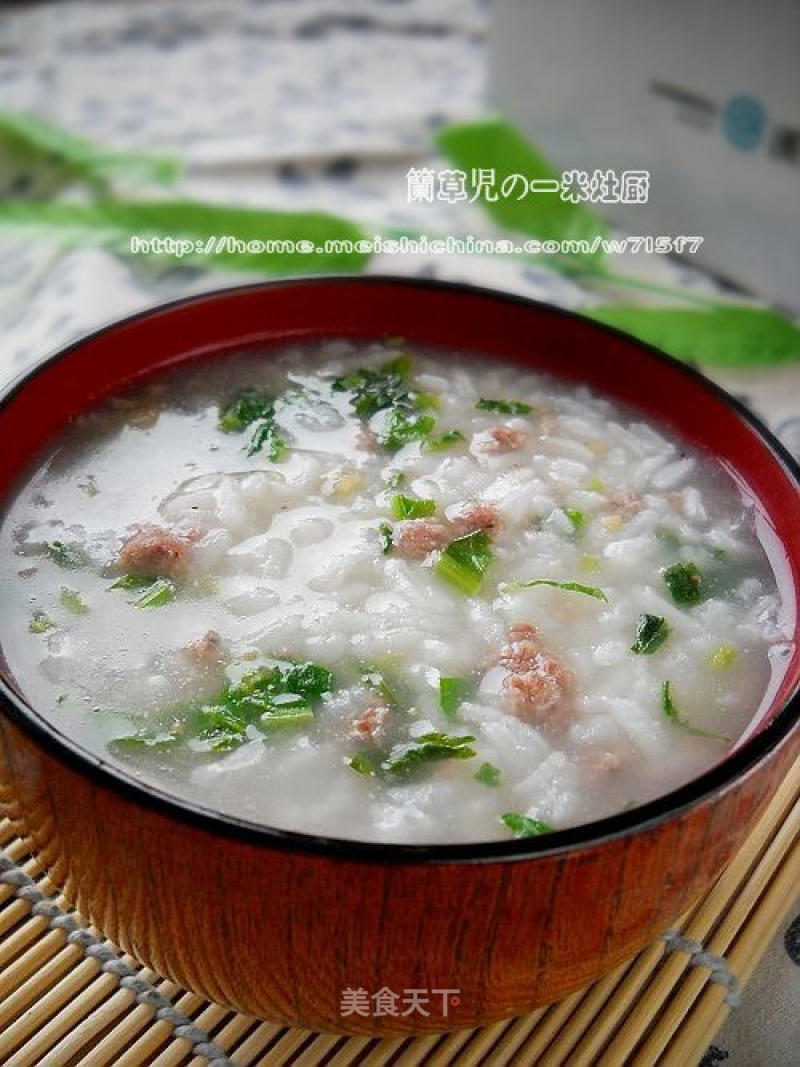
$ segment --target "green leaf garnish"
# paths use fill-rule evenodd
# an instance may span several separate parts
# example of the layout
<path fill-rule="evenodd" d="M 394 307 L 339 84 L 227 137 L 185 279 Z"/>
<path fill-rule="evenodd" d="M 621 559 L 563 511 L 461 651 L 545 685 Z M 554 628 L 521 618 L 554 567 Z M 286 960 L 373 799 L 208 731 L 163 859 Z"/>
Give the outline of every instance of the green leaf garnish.
<path fill-rule="evenodd" d="M 546 586 L 579 593 L 595 598 L 602 601 L 607 601 L 607 597 L 601 589 L 570 581 L 560 581 L 545 579 L 534 579 L 532 580 L 509 583 L 504 588 L 515 590 L 540 586 Z"/>
<path fill-rule="evenodd" d="M 422 765 L 432 762 L 448 759 L 467 759 L 476 756 L 475 750 L 469 746 L 476 739 L 470 735 L 454 736 L 439 732 L 431 732 L 393 746 L 389 753 L 381 762 L 380 768 L 383 773 L 395 776 L 404 776 L 416 770 Z"/>
<path fill-rule="evenodd" d="M 435 417 L 419 411 L 419 397 L 424 396 L 409 389 L 408 380 L 411 370 L 411 363 L 409 357 L 401 356 L 379 367 L 365 367 L 346 375 L 335 378 L 332 383 L 332 389 L 336 392 L 350 392 L 350 403 L 358 417 L 365 420 L 381 412 L 386 412 L 385 422 L 378 435 L 380 443 L 387 451 L 395 452 L 411 441 L 426 438 L 435 425 Z"/>
<path fill-rule="evenodd" d="M 169 579 L 163 578 L 159 578 L 151 584 L 149 588 L 137 599 L 134 601 L 134 605 L 140 608 L 152 608 L 162 606 L 174 599 L 176 595 L 176 587 L 174 582 Z"/>
<path fill-rule="evenodd" d="M 213 750 L 226 750 L 237 746 L 247 739 L 249 726 L 255 726 L 264 731 L 296 727 L 310 723 L 314 718 L 313 705 L 319 702 L 324 694 L 334 688 L 333 676 L 328 669 L 310 662 L 263 668 L 248 673 L 236 685 L 228 685 L 216 699 L 200 708 L 195 726 L 201 739 Z"/>
<path fill-rule="evenodd" d="M 553 832 L 553 827 L 545 822 L 528 816 L 513 812 L 508 812 L 499 817 L 507 828 L 511 830 L 515 838 L 524 838 L 537 836 Z"/>
<path fill-rule="evenodd" d="M 42 611 L 36 611 L 29 622 L 29 631 L 34 634 L 42 634 L 47 632 L 56 628 L 55 622 L 51 619 Z"/>
<path fill-rule="evenodd" d="M 137 590 L 149 587 L 153 583 L 153 579 L 152 575 L 145 575 L 141 574 L 127 573 L 110 585 L 109 589 Z"/>
<path fill-rule="evenodd" d="M 530 413 L 533 409 L 531 405 L 522 402 L 499 399 L 492 399 L 480 398 L 476 404 L 476 409 L 497 413 L 509 415 L 524 415 Z"/>
<path fill-rule="evenodd" d="M 81 546 L 73 543 L 69 544 L 58 540 L 45 543 L 46 556 L 59 566 L 65 569 L 76 569 L 86 566 L 89 561 L 87 554 Z"/>
<path fill-rule="evenodd" d="M 407 413 L 404 409 L 398 407 L 391 411 L 382 430 L 379 434 L 380 443 L 389 452 L 396 452 L 405 445 L 412 441 L 426 438 L 435 426 L 435 418 L 431 415 Z"/>
<path fill-rule="evenodd" d="M 288 443 L 274 421 L 263 421 L 257 425 L 247 449 L 247 455 L 251 456 L 265 449 L 270 460 L 274 462 L 279 462 L 288 450 Z"/>
<path fill-rule="evenodd" d="M 703 599 L 703 576 L 695 564 L 691 562 L 681 562 L 668 567 L 663 573 L 664 580 L 676 604 L 689 606 L 699 604 Z"/>
<path fill-rule="evenodd" d="M 545 239 L 593 238 L 607 234 L 607 226 L 599 215 L 583 202 L 572 203 L 560 197 L 560 174 L 514 127 L 499 119 L 488 119 L 448 126 L 441 130 L 436 138 L 437 147 L 455 166 L 464 171 L 480 205 L 495 222 L 506 229 Z M 548 179 L 555 184 L 553 191 L 532 193 L 518 199 L 516 195 L 501 195 L 505 182 L 513 181 L 515 175 Z M 489 199 L 485 188 L 479 190 L 473 179 L 488 168 L 494 169 L 496 200 Z M 593 256 L 589 254 L 574 256 L 573 260 L 596 261 L 603 255 L 599 252 Z"/>
<path fill-rule="evenodd" d="M 495 787 L 499 785 L 501 777 L 501 770 L 488 762 L 484 762 L 480 767 L 474 776 L 476 780 L 490 787 Z"/>
<path fill-rule="evenodd" d="M 423 518 L 433 515 L 436 510 L 436 502 L 431 499 L 416 499 L 398 493 L 392 498 L 391 505 L 393 517 L 398 520 Z"/>
<path fill-rule="evenodd" d="M 361 675 L 361 681 L 369 688 L 380 696 L 389 706 L 397 706 L 399 702 L 397 691 L 397 680 L 393 679 L 391 683 L 387 677 L 387 669 L 379 669 L 372 667 L 367 667 Z"/>
<path fill-rule="evenodd" d="M 179 740 L 177 729 L 160 729 L 147 726 L 143 726 L 138 730 L 131 734 L 115 738 L 111 741 L 109 746 L 112 750 L 117 749 L 124 751 L 129 750 L 134 751 L 138 749 L 164 749 L 174 747 Z"/>
<path fill-rule="evenodd" d="M 578 509 L 568 508 L 563 508 L 564 512 L 571 524 L 576 535 L 579 535 L 583 530 L 586 524 L 586 517 L 584 513 Z"/>
<path fill-rule="evenodd" d="M 276 700 L 275 709 L 264 713 L 259 720 L 259 724 L 262 729 L 271 730 L 293 728 L 315 721 L 314 711 L 303 702 L 298 702 L 294 707 L 281 707 Z"/>
<path fill-rule="evenodd" d="M 283 669 L 279 672 L 280 682 L 284 692 L 298 694 L 306 700 L 311 701 L 317 701 L 326 693 L 332 691 L 334 684 L 334 679 L 331 671 L 324 667 L 310 662 L 291 665 L 288 669 Z"/>
<path fill-rule="evenodd" d="M 665 527 L 658 527 L 655 532 L 658 539 L 669 549 L 673 551 L 679 550 L 682 545 L 681 539 L 675 531 Z"/>
<path fill-rule="evenodd" d="M 60 602 L 65 609 L 73 614 L 87 614 L 90 610 L 88 606 L 77 591 L 62 586 L 59 596 Z"/>
<path fill-rule="evenodd" d="M 762 366 L 800 360 L 800 330 L 791 320 L 771 310 L 748 306 L 720 305 L 707 310 L 699 309 L 608 305 L 583 310 L 585 314 L 596 321 L 622 329 L 678 358 L 720 367 Z"/>
<path fill-rule="evenodd" d="M 213 751 L 226 751 L 236 747 L 247 739 L 247 731 L 251 718 L 237 713 L 236 709 L 221 704 L 203 707 L 198 713 L 195 723 L 198 737 Z"/>
<path fill-rule="evenodd" d="M 440 708 L 446 717 L 456 719 L 459 706 L 466 697 L 470 687 L 470 683 L 468 679 L 457 677 L 447 677 L 441 676 L 439 680 Z"/>
<path fill-rule="evenodd" d="M 670 633 L 670 628 L 664 617 L 644 613 L 640 615 L 637 627 L 635 643 L 631 647 L 631 651 L 638 654 L 652 655 L 666 640 Z"/>
<path fill-rule="evenodd" d="M 365 753 L 357 753 L 347 761 L 349 767 L 358 773 L 367 777 L 375 775 L 376 771 L 375 761 L 370 756 Z"/>
<path fill-rule="evenodd" d="M 662 687 L 662 710 L 668 720 L 681 728 L 694 735 L 730 744 L 730 739 L 722 735 L 704 730 L 690 724 L 679 710 L 673 697 L 671 683 L 664 680 Z"/>
<path fill-rule="evenodd" d="M 447 545 L 434 567 L 434 571 L 443 579 L 460 591 L 471 596 L 478 592 L 483 582 L 486 573 L 494 557 L 489 536 L 485 531 L 481 530 L 456 539 Z"/>
<path fill-rule="evenodd" d="M 435 437 L 428 437 L 424 446 L 427 451 L 434 452 L 446 451 L 466 441 L 465 435 L 459 429 L 454 429 L 443 433 Z"/>
<path fill-rule="evenodd" d="M 279 462 L 288 448 L 288 444 L 275 420 L 275 402 L 272 396 L 260 390 L 251 387 L 244 390 L 226 407 L 220 410 L 219 427 L 225 433 L 239 433 L 254 425 L 254 430 L 246 451 L 249 457 L 265 449 L 272 462 Z"/>
<path fill-rule="evenodd" d="M 220 409 L 218 428 L 227 433 L 237 433 L 242 432 L 258 420 L 271 419 L 275 413 L 275 404 L 272 396 L 254 387 L 249 387 L 242 390 L 235 399 L 226 406 Z"/>
<path fill-rule="evenodd" d="M 366 420 L 379 412 L 393 407 L 399 404 L 410 404 L 407 380 L 410 370 L 410 363 L 407 357 L 399 357 L 379 367 L 365 367 L 346 375 L 335 378 L 332 383 L 332 389 L 336 392 L 351 392 L 350 403 L 358 417 Z"/>
<path fill-rule="evenodd" d="M 389 555 L 393 547 L 393 528 L 389 523 L 383 522 L 378 526 L 378 531 L 381 543 L 383 555 Z"/>

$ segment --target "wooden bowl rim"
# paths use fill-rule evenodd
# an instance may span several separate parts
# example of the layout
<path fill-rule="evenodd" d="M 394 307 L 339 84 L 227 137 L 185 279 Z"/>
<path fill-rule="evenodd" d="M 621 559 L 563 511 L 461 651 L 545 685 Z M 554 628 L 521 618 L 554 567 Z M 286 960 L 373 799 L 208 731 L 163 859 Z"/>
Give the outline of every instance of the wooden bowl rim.
<path fill-rule="evenodd" d="M 0 711 L 59 762 L 136 804 L 218 836 L 278 850 L 304 853 L 348 861 L 398 865 L 472 863 L 527 860 L 539 856 L 594 848 L 620 838 L 646 832 L 730 788 L 768 758 L 800 723 L 800 681 L 767 725 L 705 773 L 674 790 L 626 812 L 533 838 L 454 844 L 398 844 L 363 841 L 309 834 L 259 824 L 198 805 L 144 782 L 61 734 L 0 675 Z M 739 400 L 692 367 L 618 329 L 543 301 L 474 284 L 388 275 L 343 274 L 327 276 L 303 276 L 221 288 L 165 302 L 112 321 L 47 356 L 11 381 L 0 393 L 0 412 L 36 377 L 92 340 L 126 325 L 184 307 L 220 300 L 246 292 L 295 286 L 326 286 L 344 282 L 374 286 L 398 286 L 447 291 L 535 309 L 541 313 L 579 322 L 588 329 L 610 335 L 636 349 L 644 360 L 658 360 L 693 380 L 696 386 L 735 412 L 753 430 L 770 462 L 780 465 L 800 494 L 800 464 L 759 418 Z M 795 600 L 800 602 L 800 589 L 794 585 Z"/>

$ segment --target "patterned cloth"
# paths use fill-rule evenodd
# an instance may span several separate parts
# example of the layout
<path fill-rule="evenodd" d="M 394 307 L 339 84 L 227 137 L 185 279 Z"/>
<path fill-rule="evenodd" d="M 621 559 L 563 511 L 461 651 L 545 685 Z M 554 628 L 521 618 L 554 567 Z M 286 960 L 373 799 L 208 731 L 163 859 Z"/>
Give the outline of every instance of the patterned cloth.
<path fill-rule="evenodd" d="M 0 16 L 0 108 L 34 113 L 113 147 L 175 153 L 188 164 L 178 193 L 221 203 L 291 209 L 322 208 L 363 222 L 456 234 L 492 232 L 477 210 L 467 204 L 408 204 L 406 174 L 410 166 L 430 165 L 430 135 L 440 124 L 485 113 L 485 37 L 488 5 L 475 0 L 196 0 L 192 3 L 164 0 L 70 1 L 6 8 Z M 115 258 L 102 250 L 28 242 L 0 232 L 0 383 L 20 373 L 50 351 L 109 320 L 167 299 L 249 280 L 245 275 Z M 782 1067 L 800 1060 L 800 916 L 769 951 L 734 1014 L 703 1061 L 709 1067 L 726 1059 L 732 1067 Z M 571 281 L 543 267 L 479 256 L 383 257 L 375 257 L 369 270 L 471 281 L 574 307 L 596 299 Z M 768 372 L 740 371 L 714 375 L 726 386 L 752 403 L 800 456 L 800 367 L 790 366 Z M 48 179 L 17 161 L 0 159 L 0 196 L 29 192 Z M 714 292 L 712 283 L 687 266 L 661 261 L 644 265 L 647 277 Z M 641 263 L 628 262 L 620 269 L 641 270 Z"/>

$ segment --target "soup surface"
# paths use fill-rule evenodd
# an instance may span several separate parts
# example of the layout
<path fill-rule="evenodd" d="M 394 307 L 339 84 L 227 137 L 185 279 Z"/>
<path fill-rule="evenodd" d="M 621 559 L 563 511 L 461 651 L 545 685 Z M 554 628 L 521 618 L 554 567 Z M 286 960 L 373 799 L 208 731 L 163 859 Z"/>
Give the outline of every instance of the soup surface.
<path fill-rule="evenodd" d="M 330 836 L 390 842 L 453 842 L 533 835 L 597 819 L 668 792 L 719 761 L 753 720 L 781 669 L 791 637 L 774 575 L 758 535 L 758 514 L 720 464 L 606 398 L 516 366 L 387 343 L 326 342 L 220 359 L 162 376 L 77 420 L 14 499 L 0 528 L 0 639 L 9 667 L 29 700 L 79 744 L 170 793 L 258 823 Z"/>

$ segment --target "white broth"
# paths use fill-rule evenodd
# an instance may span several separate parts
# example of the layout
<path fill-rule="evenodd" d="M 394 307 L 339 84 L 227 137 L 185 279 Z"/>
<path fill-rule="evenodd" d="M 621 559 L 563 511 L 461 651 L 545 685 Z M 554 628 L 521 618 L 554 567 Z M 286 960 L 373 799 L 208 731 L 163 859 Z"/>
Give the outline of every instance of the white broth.
<path fill-rule="evenodd" d="M 518 366 L 402 345 L 331 342 L 232 356 L 172 372 L 97 408 L 71 426 L 11 502 L 0 528 L 0 643 L 10 671 L 31 703 L 88 750 L 179 797 L 262 824 L 335 837 L 391 842 L 458 842 L 534 835 L 594 820 L 667 793 L 720 761 L 757 715 L 793 637 L 757 526 L 757 512 L 719 462 L 607 398 Z"/>

